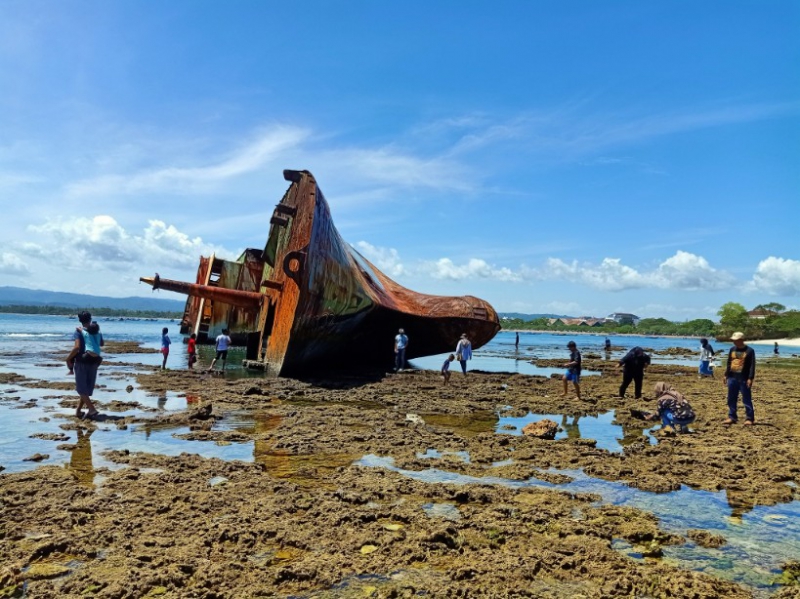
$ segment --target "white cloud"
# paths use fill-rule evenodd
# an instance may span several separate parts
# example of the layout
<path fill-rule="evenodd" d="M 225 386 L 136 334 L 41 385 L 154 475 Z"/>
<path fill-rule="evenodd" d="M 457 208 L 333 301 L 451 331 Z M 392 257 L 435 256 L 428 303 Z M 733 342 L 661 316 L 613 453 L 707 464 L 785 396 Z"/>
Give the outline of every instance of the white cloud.
<path fill-rule="evenodd" d="M 46 236 L 48 245 L 29 241 L 24 245 L 25 251 L 32 255 L 68 268 L 83 269 L 93 267 L 117 268 L 121 264 L 154 264 L 169 267 L 190 267 L 196 265 L 200 255 L 214 253 L 225 255 L 230 253 L 205 243 L 198 237 L 192 238 L 159 220 L 151 220 L 141 235 L 128 233 L 112 216 L 100 215 L 92 218 L 79 218 L 52 220 L 42 225 L 27 227 L 31 233 Z"/>
<path fill-rule="evenodd" d="M 787 296 L 800 295 L 800 261 L 775 257 L 771 256 L 760 262 L 753 277 L 752 284 L 756 289 L 770 294 Z"/>
<path fill-rule="evenodd" d="M 665 288 L 691 290 L 721 290 L 731 288 L 735 283 L 734 277 L 728 273 L 712 268 L 705 258 L 685 251 L 679 251 L 674 255 L 663 262 L 651 276 L 656 287 Z"/>
<path fill-rule="evenodd" d="M 678 251 L 675 255 L 662 262 L 654 271 L 644 273 L 623 264 L 619 258 L 605 258 L 599 265 L 579 264 L 576 260 L 569 264 L 558 258 L 549 258 L 543 270 L 530 270 L 527 278 L 560 279 L 585 284 L 591 287 L 606 291 L 618 291 L 641 288 L 651 288 L 693 290 L 717 290 L 731 288 L 736 281 L 732 275 L 712 268 L 704 258 L 684 251 Z"/>
<path fill-rule="evenodd" d="M 76 182 L 67 186 L 67 193 L 72 196 L 97 195 L 116 193 L 124 193 L 133 194 L 150 191 L 168 192 L 183 191 L 201 191 L 219 182 L 258 170 L 290 149 L 295 148 L 308 137 L 309 132 L 298 127 L 278 126 L 262 134 L 253 142 L 236 151 L 229 157 L 211 165 L 190 167 L 165 166 L 160 168 L 142 171 L 128 175 L 107 175 Z"/>
<path fill-rule="evenodd" d="M 472 258 L 466 263 L 458 265 L 448 258 L 442 258 L 436 261 L 428 261 L 421 263 L 420 271 L 436 279 L 462 280 L 467 279 L 491 279 L 510 282 L 522 281 L 521 275 L 505 267 L 498 268 L 481 259 Z"/>
<path fill-rule="evenodd" d="M 30 274 L 30 269 L 26 263 L 21 258 L 15 254 L 10 252 L 2 252 L 0 255 L 0 273 L 8 275 L 22 276 Z"/>
<path fill-rule="evenodd" d="M 401 261 L 397 250 L 393 248 L 387 248 L 377 247 L 364 241 L 360 241 L 356 243 L 358 251 L 383 272 L 391 277 L 399 277 L 407 272 Z"/>

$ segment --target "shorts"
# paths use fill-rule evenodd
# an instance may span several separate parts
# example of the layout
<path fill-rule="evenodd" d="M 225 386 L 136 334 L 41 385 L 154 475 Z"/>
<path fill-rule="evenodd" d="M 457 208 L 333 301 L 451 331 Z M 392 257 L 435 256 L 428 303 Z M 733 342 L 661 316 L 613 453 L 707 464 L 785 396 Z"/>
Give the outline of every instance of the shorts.
<path fill-rule="evenodd" d="M 221 359 L 226 360 L 227 358 L 228 350 L 218 350 L 216 354 L 216 358 L 217 360 L 221 358 Z"/>
<path fill-rule="evenodd" d="M 92 364 L 77 362 L 74 365 L 74 370 L 76 385 L 76 390 L 79 395 L 92 396 L 96 381 L 99 363 Z"/>
<path fill-rule="evenodd" d="M 197 362 L 197 360 L 196 353 L 192 353 L 188 354 L 188 362 L 189 364 L 193 364 Z"/>
<path fill-rule="evenodd" d="M 572 372 L 568 370 L 565 374 L 565 378 L 567 381 L 571 381 L 577 384 L 581 383 L 580 382 L 580 375 Z"/>
<path fill-rule="evenodd" d="M 169 347 L 162 347 L 161 350 L 161 352 L 165 357 L 169 355 Z"/>

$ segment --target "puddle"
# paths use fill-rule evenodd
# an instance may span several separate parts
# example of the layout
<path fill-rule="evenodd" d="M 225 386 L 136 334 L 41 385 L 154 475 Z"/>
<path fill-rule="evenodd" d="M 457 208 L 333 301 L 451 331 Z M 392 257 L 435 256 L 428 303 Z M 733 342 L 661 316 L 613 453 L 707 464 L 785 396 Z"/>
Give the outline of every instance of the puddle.
<path fill-rule="evenodd" d="M 426 424 L 430 425 L 446 427 L 454 430 L 461 436 L 469 438 L 478 434 L 494 431 L 498 421 L 498 415 L 490 411 L 477 411 L 470 414 L 420 414 Z"/>
<path fill-rule="evenodd" d="M 429 448 L 425 453 L 417 453 L 416 457 L 420 459 L 440 459 L 445 456 L 453 456 L 464 463 L 468 464 L 471 463 L 469 452 L 465 451 L 447 451 L 441 452 L 437 450 Z"/>
<path fill-rule="evenodd" d="M 607 481 L 588 476 L 580 470 L 546 471 L 569 476 L 573 481 L 562 484 L 555 484 L 532 478 L 527 481 L 518 481 L 496 477 L 476 477 L 435 469 L 412 471 L 396 467 L 392 458 L 369 454 L 357 461 L 355 465 L 391 470 L 413 479 L 429 483 L 502 485 L 512 488 L 537 487 L 579 493 L 592 493 L 601 497 L 601 503 L 633 507 L 652 513 L 659 518 L 661 529 L 685 536 L 689 529 L 705 530 L 724 537 L 728 543 L 719 549 L 701 547 L 687 539 L 684 545 L 663 547 L 664 559 L 681 568 L 700 571 L 745 585 L 760 591 L 766 591 L 781 572 L 780 564 L 800 555 L 800 500 L 773 506 L 756 506 L 743 514 L 740 508 L 731 506 L 725 491 L 715 493 L 682 487 L 679 491 L 659 494 L 642 491 L 620 482 Z M 624 553 L 636 553 L 634 549 L 617 541 L 615 546 Z"/>
<path fill-rule="evenodd" d="M 551 420 L 560 425 L 560 430 L 556 435 L 555 439 L 594 439 L 597 443 L 595 447 L 618 453 L 623 451 L 625 446 L 644 440 L 650 444 L 656 444 L 658 439 L 651 433 L 655 428 L 624 427 L 615 423 L 615 410 L 595 415 L 571 416 L 560 414 L 539 414 L 530 412 L 523 417 L 500 416 L 494 431 L 500 434 L 522 435 L 522 429 L 528 424 L 545 419 Z"/>
<path fill-rule="evenodd" d="M 486 352 L 479 350 L 473 354 L 473 359 L 468 362 L 468 370 L 477 370 L 487 372 L 524 374 L 522 375 L 540 376 L 549 378 L 554 374 L 560 375 L 566 372 L 564 368 L 541 367 L 530 362 L 531 356 L 520 354 L 516 355 L 494 351 Z M 439 355 L 414 358 L 409 363 L 412 368 L 427 370 L 439 371 L 449 354 L 441 354 Z M 450 367 L 454 378 L 461 375 L 460 365 L 456 362 Z M 600 371 L 583 370 L 582 376 L 600 376 Z"/>
<path fill-rule="evenodd" d="M 450 521 L 457 521 L 461 519 L 461 513 L 455 505 L 450 503 L 427 503 L 422 506 L 423 511 L 431 518 L 436 519 L 440 519 Z"/>

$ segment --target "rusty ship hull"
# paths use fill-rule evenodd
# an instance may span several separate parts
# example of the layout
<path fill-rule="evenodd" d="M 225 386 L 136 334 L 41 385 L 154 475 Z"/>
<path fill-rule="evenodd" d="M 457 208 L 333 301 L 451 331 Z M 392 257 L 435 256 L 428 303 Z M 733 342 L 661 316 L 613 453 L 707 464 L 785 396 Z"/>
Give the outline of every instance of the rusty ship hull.
<path fill-rule="evenodd" d="M 196 333 L 200 341 L 211 340 L 224 328 L 229 328 L 234 341 L 247 346 L 247 366 L 261 368 L 274 375 L 300 375 L 335 367 L 385 367 L 393 364 L 393 339 L 401 327 L 409 337 L 407 359 L 453 351 L 461 334 L 466 333 L 476 349 L 492 339 L 500 328 L 498 315 L 488 302 L 471 296 L 451 297 L 427 295 L 408 290 L 385 275 L 341 238 L 333 223 L 328 205 L 312 174 L 306 171 L 284 171 L 284 176 L 291 184 L 272 215 L 268 240 L 263 250 L 248 249 L 235 261 L 221 260 L 213 256 L 201 259 L 195 284 L 156 278 L 141 278 L 155 288 L 167 289 L 188 295 L 181 333 Z"/>

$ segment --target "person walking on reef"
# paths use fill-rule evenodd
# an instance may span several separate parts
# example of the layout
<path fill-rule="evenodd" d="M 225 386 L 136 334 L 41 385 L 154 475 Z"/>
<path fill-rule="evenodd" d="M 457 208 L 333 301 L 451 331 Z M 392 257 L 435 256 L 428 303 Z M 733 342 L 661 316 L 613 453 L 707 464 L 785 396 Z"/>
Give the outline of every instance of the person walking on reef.
<path fill-rule="evenodd" d="M 403 329 L 401 327 L 395 337 L 394 343 L 395 363 L 395 371 L 401 371 L 405 368 L 406 360 L 406 350 L 408 346 L 409 340 Z"/>
<path fill-rule="evenodd" d="M 632 380 L 635 386 L 635 398 L 640 399 L 641 397 L 643 378 L 646 367 L 651 363 L 651 357 L 639 346 L 633 348 L 619 361 L 618 368 L 622 368 L 623 372 L 623 377 L 621 385 L 619 389 L 619 397 L 624 399 L 627 388 Z"/>
<path fill-rule="evenodd" d="M 604 351 L 609 352 L 611 349 L 611 342 L 609 338 L 607 337 L 606 336 L 604 343 Z"/>
<path fill-rule="evenodd" d="M 774 344 L 774 355 L 777 356 L 779 355 L 779 345 L 777 341 Z"/>
<path fill-rule="evenodd" d="M 467 361 L 472 358 L 472 346 L 470 341 L 467 337 L 466 333 L 463 333 L 458 341 L 456 349 L 456 358 L 460 363 L 463 374 L 465 377 L 467 373 Z"/>
<path fill-rule="evenodd" d="M 562 397 L 566 397 L 568 393 L 568 383 L 572 380 L 575 390 L 577 400 L 581 399 L 580 383 L 581 363 L 581 354 L 573 340 L 566 345 L 570 352 L 570 361 L 565 365 L 567 372 L 562 376 L 563 384 L 563 390 Z"/>
<path fill-rule="evenodd" d="M 519 339 L 519 334 L 517 331 L 516 335 L 515 344 L 515 349 L 517 349 L 519 348 L 519 344 L 520 338 Z"/>
<path fill-rule="evenodd" d="M 445 360 L 441 369 L 441 373 L 443 380 L 443 385 L 448 385 L 451 377 L 450 367 L 450 363 L 455 360 L 454 354 L 450 354 Z"/>
<path fill-rule="evenodd" d="M 755 374 L 756 359 L 754 350 L 744 343 L 744 333 L 736 332 L 730 337 L 735 346 L 730 349 L 726 366 L 724 382 L 727 388 L 728 417 L 722 422 L 727 425 L 734 424 L 738 421 L 737 414 L 737 407 L 739 392 L 742 397 L 742 402 L 745 408 L 745 426 L 752 426 L 755 421 L 751 390 Z"/>
<path fill-rule="evenodd" d="M 216 351 L 216 355 L 208 369 L 209 372 L 213 371 L 215 365 L 218 359 L 222 358 L 222 371 L 225 371 L 228 349 L 232 343 L 232 341 L 229 335 L 229 331 L 226 327 L 219 336 L 217 336 L 215 344 Z"/>
<path fill-rule="evenodd" d="M 105 343 L 98 324 L 92 320 L 91 314 L 87 311 L 82 311 L 77 315 L 81 325 L 75 331 L 72 338 L 74 342 L 73 348 L 66 359 L 70 372 L 74 372 L 77 392 L 79 396 L 78 406 L 75 415 L 82 419 L 93 419 L 100 414 L 91 399 L 96 383 L 98 369 L 102 359 L 102 352 L 101 348 Z M 88 411 L 84 414 L 81 410 L 84 405 Z"/>

